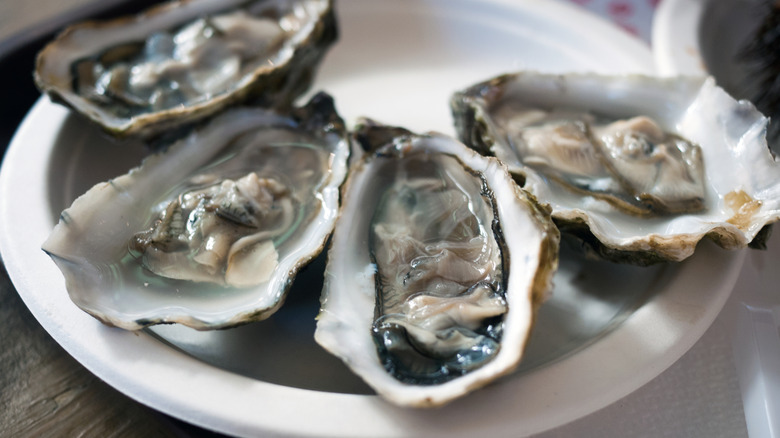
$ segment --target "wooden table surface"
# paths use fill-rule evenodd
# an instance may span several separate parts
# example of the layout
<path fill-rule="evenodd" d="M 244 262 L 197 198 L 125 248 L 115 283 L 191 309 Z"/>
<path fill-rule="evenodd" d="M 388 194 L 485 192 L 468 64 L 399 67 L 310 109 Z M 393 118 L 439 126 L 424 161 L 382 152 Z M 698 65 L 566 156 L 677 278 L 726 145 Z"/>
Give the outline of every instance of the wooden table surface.
<path fill-rule="evenodd" d="M 4 334 L 0 339 L 0 410 L 0 437 L 45 437 L 49 436 L 70 437 L 82 436 L 89 437 L 168 437 L 181 436 L 187 433 L 172 420 L 126 397 L 93 375 L 62 349 L 41 327 L 19 297 L 3 267 L 0 271 L 0 329 Z"/>

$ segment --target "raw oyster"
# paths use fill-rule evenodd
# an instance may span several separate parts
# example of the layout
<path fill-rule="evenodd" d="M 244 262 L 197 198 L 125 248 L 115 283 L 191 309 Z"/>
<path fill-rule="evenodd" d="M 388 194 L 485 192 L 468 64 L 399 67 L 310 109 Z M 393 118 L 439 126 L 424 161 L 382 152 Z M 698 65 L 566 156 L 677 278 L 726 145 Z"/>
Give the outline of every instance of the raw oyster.
<path fill-rule="evenodd" d="M 355 135 L 367 153 L 352 167 L 343 194 L 343 208 L 329 250 L 321 307 L 314 339 L 341 359 L 380 394 L 398 405 L 431 406 L 443 404 L 511 371 L 519 361 L 530 332 L 536 308 L 551 288 L 557 261 L 559 235 L 545 210 L 515 184 L 504 166 L 494 159 L 482 157 L 453 139 L 437 134 L 415 135 L 399 128 L 383 127 L 367 120 Z"/>
<path fill-rule="evenodd" d="M 692 254 L 698 241 L 707 235 L 725 248 L 743 248 L 766 233 L 760 231 L 780 217 L 780 169 L 765 140 L 766 119 L 748 102 L 734 100 L 710 78 L 659 78 L 636 75 L 615 77 L 592 74 L 559 75 L 525 72 L 505 75 L 469 87 L 453 96 L 452 107 L 457 131 L 464 142 L 482 153 L 500 158 L 524 183 L 524 187 L 552 207 L 554 220 L 561 230 L 579 237 L 585 249 L 612 260 L 641 264 L 683 260 Z"/>
<path fill-rule="evenodd" d="M 320 94 L 287 117 L 263 109 L 239 108 L 227 111 L 165 150 L 146 159 L 141 166 L 109 182 L 97 184 L 62 213 L 60 221 L 43 246 L 65 275 L 68 291 L 74 303 L 106 324 L 135 330 L 151 324 L 177 322 L 199 329 L 221 328 L 269 317 L 281 304 L 296 272 L 321 251 L 334 226 L 339 206 L 339 188 L 346 176 L 349 145 L 346 130 L 328 95 Z"/>
<path fill-rule="evenodd" d="M 137 16 L 102 22 L 87 22 L 69 28 L 39 53 L 35 75 L 36 84 L 42 91 L 99 124 L 107 131 L 118 136 L 136 135 L 147 138 L 211 115 L 229 106 L 253 99 L 261 106 L 285 109 L 309 87 L 320 59 L 338 35 L 331 0 L 192 0 L 171 3 L 151 9 Z"/>

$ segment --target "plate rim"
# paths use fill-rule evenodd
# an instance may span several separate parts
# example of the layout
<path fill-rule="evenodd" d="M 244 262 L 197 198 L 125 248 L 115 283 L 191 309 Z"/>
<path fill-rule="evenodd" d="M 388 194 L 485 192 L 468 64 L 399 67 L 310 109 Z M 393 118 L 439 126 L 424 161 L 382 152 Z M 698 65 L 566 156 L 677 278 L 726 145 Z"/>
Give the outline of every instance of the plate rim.
<path fill-rule="evenodd" d="M 392 406 L 373 396 L 328 393 L 280 386 L 237 375 L 204 363 L 166 345 L 150 335 L 129 332 L 104 326 L 73 305 L 65 293 L 45 297 L 28 289 L 33 285 L 64 289 L 64 279 L 59 275 L 52 279 L 26 270 L 22 260 L 30 262 L 26 249 L 45 266 L 60 273 L 43 252 L 24 248 L 25 239 L 38 237 L 18 230 L 18 221 L 0 221 L 0 250 L 8 273 L 20 296 L 41 325 L 69 353 L 93 373 L 128 396 L 148 406 L 202 427 L 236 435 L 249 436 L 262 432 L 271 435 L 364 436 L 368 429 L 398 436 L 423 433 L 446 435 L 475 432 L 463 429 L 453 430 L 458 414 L 467 412 L 470 405 L 487 402 L 490 397 L 512 394 L 518 384 L 506 382 L 481 390 L 438 410 L 413 411 Z M 556 380 L 556 373 L 577 365 L 569 359 L 527 372 L 534 379 L 510 379 L 530 391 L 558 390 L 539 401 L 543 404 L 562 398 L 569 400 L 563 408 L 547 412 L 522 424 L 502 424 L 491 426 L 494 432 L 511 431 L 522 434 L 532 434 L 563 425 L 611 404 L 647 383 L 675 362 L 701 337 L 720 311 L 735 284 L 745 258 L 745 252 L 726 252 L 704 242 L 704 249 L 693 256 L 724 264 L 725 288 L 721 287 L 705 309 L 697 309 L 695 303 L 704 296 L 702 288 L 662 293 L 629 317 L 617 328 L 571 356 L 589 359 L 610 350 L 610 345 L 621 342 L 642 324 L 663 317 L 660 312 L 672 309 L 672 323 L 686 328 L 682 333 L 662 333 L 656 342 L 671 343 L 671 348 L 650 363 L 630 354 L 621 359 L 645 364 L 642 369 L 632 371 L 632 380 L 609 385 L 599 394 L 572 394 Z M 10 144 L 0 171 L 0 212 L 9 212 L 20 193 L 10 194 L 10 190 L 22 186 L 22 193 L 46 192 L 45 182 L 30 180 L 29 171 L 42 172 L 24 158 L 33 152 L 24 140 L 32 135 L 39 137 L 54 136 L 69 113 L 42 96 L 25 118 Z M 529 0 L 520 4 L 507 0 L 481 0 L 523 11 L 530 10 L 560 22 L 569 21 L 572 15 L 596 36 L 610 41 L 622 50 L 634 51 L 639 64 L 651 56 L 645 45 L 611 24 L 571 4 L 546 0 Z M 329 415 L 335 405 L 350 418 L 361 416 L 346 431 Z M 288 422 L 289 410 L 293 406 L 311 414 L 307 421 Z M 44 218 L 26 218 L 24 223 L 32 229 L 44 222 Z M 174 362 L 148 361 L 143 357 L 168 357 Z M 231 391 L 213 392 L 213 385 L 230 387 Z M 330 404 L 331 410 L 317 412 L 314 408 Z M 43 126 L 35 124 L 44 116 L 51 122 Z M 111 360 L 121 360 L 122 367 L 112 366 Z M 230 404 L 232 409 L 208 411 Z M 160 387 L 180 391 L 160 393 Z M 94 350 L 113 356 L 105 358 Z M 405 422 L 397 422 L 398 417 L 407 418 Z M 265 413 L 258 419 L 257 411 Z"/>
<path fill-rule="evenodd" d="M 651 38 L 655 63 L 659 74 L 668 76 L 675 75 L 708 75 L 699 45 L 699 33 L 704 13 L 709 4 L 710 0 L 663 0 L 659 5 L 656 11 L 651 30 Z"/>

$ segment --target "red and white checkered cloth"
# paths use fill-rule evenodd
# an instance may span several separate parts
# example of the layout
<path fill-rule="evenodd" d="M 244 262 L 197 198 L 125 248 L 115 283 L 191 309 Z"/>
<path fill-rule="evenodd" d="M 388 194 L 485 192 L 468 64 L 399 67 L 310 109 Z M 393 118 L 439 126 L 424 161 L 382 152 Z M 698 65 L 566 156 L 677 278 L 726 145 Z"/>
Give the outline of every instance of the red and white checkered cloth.
<path fill-rule="evenodd" d="M 577 4 L 613 22 L 630 33 L 649 43 L 651 36 L 652 17 L 660 0 L 568 0 L 573 3 Z"/>

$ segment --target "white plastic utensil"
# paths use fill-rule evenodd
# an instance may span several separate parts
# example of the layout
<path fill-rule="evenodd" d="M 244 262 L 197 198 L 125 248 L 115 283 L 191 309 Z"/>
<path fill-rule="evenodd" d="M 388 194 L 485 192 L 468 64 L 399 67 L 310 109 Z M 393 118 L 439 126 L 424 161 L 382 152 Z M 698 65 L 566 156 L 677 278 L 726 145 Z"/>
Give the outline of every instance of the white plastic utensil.
<path fill-rule="evenodd" d="M 769 240 L 767 251 L 751 251 L 731 299 L 724 310 L 732 323 L 734 363 L 742 395 L 748 433 L 751 438 L 780 438 L 780 264 L 780 232 L 775 225 L 775 236 Z M 653 48 L 659 73 L 666 75 L 684 74 L 689 75 L 713 74 L 720 85 L 733 92 L 740 89 L 740 85 L 747 74 L 743 65 L 734 61 L 760 21 L 756 13 L 767 0 L 665 0 L 658 6 L 653 27 Z"/>
<path fill-rule="evenodd" d="M 733 341 L 734 359 L 742 395 L 748 432 L 751 438 L 763 437 L 780 438 L 780 270 L 776 264 L 780 258 L 780 235 L 770 240 L 769 251 L 752 253 L 745 265 L 735 293 L 737 299 L 732 301 L 733 318 L 735 331 Z"/>

